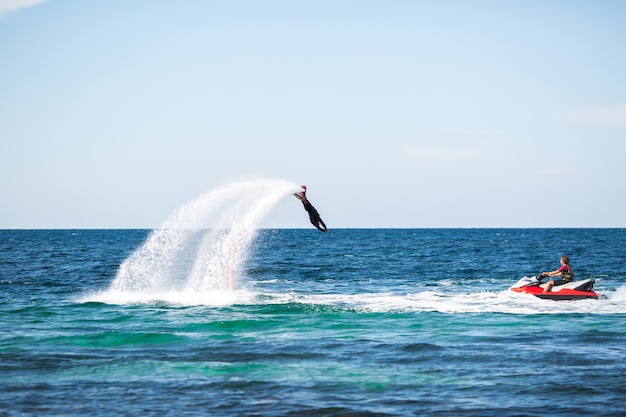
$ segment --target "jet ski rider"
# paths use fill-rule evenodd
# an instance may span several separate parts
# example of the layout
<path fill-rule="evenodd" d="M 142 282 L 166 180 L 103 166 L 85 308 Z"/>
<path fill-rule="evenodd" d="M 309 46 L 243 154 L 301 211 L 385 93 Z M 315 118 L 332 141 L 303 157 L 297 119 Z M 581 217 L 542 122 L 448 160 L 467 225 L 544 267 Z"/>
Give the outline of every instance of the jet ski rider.
<path fill-rule="evenodd" d="M 543 272 L 540 276 L 540 278 L 547 277 L 553 277 L 558 276 L 561 278 L 557 280 L 550 280 L 547 284 L 543 292 L 550 292 L 553 286 L 557 285 L 562 285 L 573 281 L 574 273 L 570 265 L 570 259 L 566 256 L 562 256 L 560 259 L 561 267 L 554 271 L 550 272 Z"/>

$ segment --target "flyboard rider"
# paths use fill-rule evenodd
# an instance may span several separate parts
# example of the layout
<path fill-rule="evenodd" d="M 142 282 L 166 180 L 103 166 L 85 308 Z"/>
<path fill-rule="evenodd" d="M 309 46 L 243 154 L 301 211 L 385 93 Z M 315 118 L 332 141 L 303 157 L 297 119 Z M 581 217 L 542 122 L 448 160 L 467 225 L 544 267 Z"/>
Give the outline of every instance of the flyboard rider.
<path fill-rule="evenodd" d="M 306 186 L 301 184 L 302 191 L 295 193 L 294 192 L 294 196 L 299 199 L 302 203 L 305 209 L 309 215 L 310 222 L 319 230 L 324 233 L 328 233 L 328 230 L 325 224 L 321 218 L 318 212 L 312 205 L 309 201 L 306 196 Z"/>

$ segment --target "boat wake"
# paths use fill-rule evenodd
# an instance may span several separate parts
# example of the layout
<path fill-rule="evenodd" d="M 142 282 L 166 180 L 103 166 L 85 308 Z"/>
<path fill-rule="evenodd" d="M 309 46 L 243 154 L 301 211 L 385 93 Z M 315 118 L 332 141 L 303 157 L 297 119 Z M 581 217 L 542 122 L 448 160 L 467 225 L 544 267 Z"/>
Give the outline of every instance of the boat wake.
<path fill-rule="evenodd" d="M 109 290 L 101 294 L 91 295 L 82 301 L 102 302 L 109 304 L 164 304 L 174 306 L 203 306 L 211 308 L 236 305 L 243 306 L 283 305 L 322 306 L 332 307 L 333 311 L 346 311 L 364 313 L 416 313 L 431 312 L 447 314 L 471 314 L 494 313 L 522 315 L 553 314 L 626 314 L 626 287 L 605 294 L 599 299 L 563 301 L 543 300 L 529 294 L 520 294 L 508 290 L 496 291 L 484 291 L 469 293 L 454 293 L 435 291 L 425 291 L 412 293 L 313 294 L 257 292 L 244 287 L 233 292 L 226 290 L 200 292 L 192 291 L 168 291 L 145 293 Z"/>
<path fill-rule="evenodd" d="M 352 310 L 356 309 L 365 312 L 434 312 L 455 314 L 456 313 L 482 313 L 527 314 L 570 314 L 575 313 L 598 314 L 626 314 L 626 300 L 616 297 L 616 293 L 604 295 L 600 300 L 594 299 L 563 301 L 543 300 L 528 294 L 519 294 L 506 290 L 496 292 L 484 291 L 464 294 L 429 291 L 403 294 L 387 293 L 355 294 L 351 295 L 339 294 L 309 295 L 287 294 L 267 294 L 263 297 L 251 297 L 251 301 L 257 301 L 261 298 L 266 303 L 295 303 L 336 306 Z"/>

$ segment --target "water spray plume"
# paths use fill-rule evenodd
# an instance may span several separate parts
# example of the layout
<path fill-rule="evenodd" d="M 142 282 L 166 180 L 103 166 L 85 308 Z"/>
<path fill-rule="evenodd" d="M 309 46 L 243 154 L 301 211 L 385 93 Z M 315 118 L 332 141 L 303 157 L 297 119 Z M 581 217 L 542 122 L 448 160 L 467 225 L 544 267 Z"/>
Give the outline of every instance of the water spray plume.
<path fill-rule="evenodd" d="M 299 185 L 287 181 L 268 179 L 256 179 L 247 181 L 234 182 L 214 189 L 202 195 L 195 200 L 179 208 L 155 230 L 149 236 L 142 246 L 124 261 L 109 289 L 112 292 L 146 296 L 167 293 L 205 293 L 215 291 L 233 290 L 236 275 L 245 263 L 251 245 L 258 231 L 259 224 L 267 214 L 282 198 L 299 190 Z"/>

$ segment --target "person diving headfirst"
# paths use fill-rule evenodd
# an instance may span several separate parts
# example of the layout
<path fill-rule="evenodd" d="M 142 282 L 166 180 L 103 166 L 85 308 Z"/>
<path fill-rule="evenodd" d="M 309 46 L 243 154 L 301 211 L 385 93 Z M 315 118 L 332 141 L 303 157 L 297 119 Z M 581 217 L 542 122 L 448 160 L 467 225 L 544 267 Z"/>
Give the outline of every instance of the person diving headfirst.
<path fill-rule="evenodd" d="M 319 230 L 324 233 L 328 233 L 328 230 L 325 224 L 321 218 L 318 212 L 312 205 L 309 201 L 306 196 L 306 186 L 302 185 L 302 191 L 295 193 L 294 192 L 294 196 L 299 199 L 302 203 L 305 209 L 309 215 L 310 222 Z"/>

